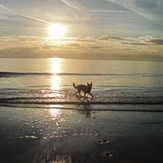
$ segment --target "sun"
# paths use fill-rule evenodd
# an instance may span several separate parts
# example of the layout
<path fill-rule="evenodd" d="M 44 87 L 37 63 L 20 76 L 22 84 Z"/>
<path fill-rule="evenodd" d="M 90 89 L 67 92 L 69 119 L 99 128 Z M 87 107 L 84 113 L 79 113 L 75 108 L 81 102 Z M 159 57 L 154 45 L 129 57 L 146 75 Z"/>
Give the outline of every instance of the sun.
<path fill-rule="evenodd" d="M 62 39 L 63 38 L 66 31 L 66 27 L 64 25 L 60 24 L 56 23 L 58 24 L 52 24 L 52 25 L 48 27 L 48 32 L 51 38 L 54 39 Z"/>

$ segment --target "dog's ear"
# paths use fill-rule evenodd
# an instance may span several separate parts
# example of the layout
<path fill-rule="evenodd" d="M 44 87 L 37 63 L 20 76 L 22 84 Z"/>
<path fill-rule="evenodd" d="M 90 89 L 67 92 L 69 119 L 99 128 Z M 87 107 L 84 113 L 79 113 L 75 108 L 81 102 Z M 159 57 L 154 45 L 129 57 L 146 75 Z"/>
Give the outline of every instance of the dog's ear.
<path fill-rule="evenodd" d="M 87 84 L 88 85 L 89 85 L 88 81 Z"/>

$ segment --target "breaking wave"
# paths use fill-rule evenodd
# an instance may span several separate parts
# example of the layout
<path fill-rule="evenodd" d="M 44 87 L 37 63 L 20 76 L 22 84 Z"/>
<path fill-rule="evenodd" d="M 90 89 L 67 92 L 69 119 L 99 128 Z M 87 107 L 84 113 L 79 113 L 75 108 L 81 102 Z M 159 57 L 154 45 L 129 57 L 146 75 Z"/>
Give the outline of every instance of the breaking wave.
<path fill-rule="evenodd" d="M 0 77 L 13 77 L 20 76 L 18 77 L 23 76 L 51 76 L 55 75 L 62 76 L 125 76 L 130 77 L 128 76 L 134 77 L 132 76 L 145 77 L 163 77 L 163 74 L 157 74 L 157 75 L 145 73 L 124 74 L 117 74 L 101 73 L 49 73 L 33 72 L 0 72 Z"/>
<path fill-rule="evenodd" d="M 35 90 L 7 89 L 4 93 L 0 92 L 0 106 L 14 107 L 29 108 L 45 108 L 74 109 L 82 109 L 106 111 L 142 111 L 159 112 L 163 112 L 163 101 L 162 96 L 144 96 L 121 95 L 106 94 L 105 98 L 104 96 L 105 92 L 94 91 L 94 98 L 86 97 L 87 98 L 76 96 L 74 91 L 72 90 L 51 90 L 39 90 L 35 89 Z M 143 106 L 148 106 L 150 107 L 145 107 Z M 126 106 L 130 106 L 131 107 L 126 107 Z"/>

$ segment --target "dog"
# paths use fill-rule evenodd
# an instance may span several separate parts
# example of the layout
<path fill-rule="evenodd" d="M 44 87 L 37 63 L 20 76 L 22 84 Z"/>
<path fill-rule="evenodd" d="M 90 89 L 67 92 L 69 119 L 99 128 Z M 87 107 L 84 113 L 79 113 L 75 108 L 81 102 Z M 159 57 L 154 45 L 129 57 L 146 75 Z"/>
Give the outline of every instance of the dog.
<path fill-rule="evenodd" d="M 77 89 L 76 95 L 77 94 L 79 94 L 81 97 L 81 94 L 79 93 L 83 92 L 84 93 L 84 97 L 86 97 L 86 94 L 92 95 L 91 96 L 93 99 L 93 95 L 91 93 L 92 86 L 92 82 L 89 84 L 88 82 L 87 85 L 83 85 L 83 84 L 76 86 L 74 82 L 73 85 L 73 86 L 76 90 Z"/>

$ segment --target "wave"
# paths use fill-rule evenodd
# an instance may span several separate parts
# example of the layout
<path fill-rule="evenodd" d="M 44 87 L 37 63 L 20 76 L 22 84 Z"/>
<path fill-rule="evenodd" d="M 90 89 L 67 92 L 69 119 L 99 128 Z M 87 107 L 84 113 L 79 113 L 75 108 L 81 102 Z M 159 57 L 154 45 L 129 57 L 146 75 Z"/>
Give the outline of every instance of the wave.
<path fill-rule="evenodd" d="M 18 108 L 22 108 L 31 109 L 29 108 L 38 109 L 55 109 L 70 110 L 87 111 L 85 112 L 92 111 L 111 111 L 138 112 L 163 112 L 162 106 L 163 104 L 163 102 L 104 102 L 100 101 L 88 102 L 80 101 L 76 102 L 70 101 L 58 101 L 54 102 L 46 101 L 38 101 L 35 99 L 27 99 L 23 101 L 16 99 L 17 98 L 13 99 L 9 98 L 11 99 L 0 99 L 0 106 L 7 107 Z"/>
<path fill-rule="evenodd" d="M 14 97 L 12 98 L 1 98 L 0 100 L 0 104 L 4 103 L 9 104 L 62 104 L 67 105 L 65 104 L 82 105 L 91 105 L 89 104 L 96 105 L 101 105 L 118 104 L 137 104 L 135 105 L 142 104 L 146 104 L 150 105 L 163 104 L 163 101 L 145 101 L 134 101 L 136 100 L 130 101 L 125 101 L 127 100 L 121 101 L 92 101 L 87 98 L 85 99 L 81 99 L 78 101 L 61 100 L 56 100 L 52 97 L 36 98 L 38 97 L 18 97 L 14 98 Z"/>
<path fill-rule="evenodd" d="M 56 75 L 61 76 L 125 76 L 130 77 L 128 76 L 134 77 L 132 76 L 147 77 L 163 77 L 163 74 L 154 74 L 140 73 L 124 74 L 120 74 L 104 73 L 48 73 L 44 72 L 46 73 L 38 72 L 0 72 L 0 77 L 11 77 L 15 76 L 13 77 L 20 76 L 52 76 Z"/>
<path fill-rule="evenodd" d="M 153 95 L 149 94 L 141 95 L 137 96 L 137 94 L 132 95 L 127 93 L 127 97 L 126 95 L 117 93 L 114 91 L 115 94 L 110 93 L 106 92 L 109 90 L 101 91 L 102 92 L 96 91 L 94 92 L 95 96 L 95 98 L 89 98 L 79 97 L 74 94 L 76 93 L 69 89 L 58 90 L 42 89 L 28 89 L 30 90 L 22 89 L 13 89 L 9 88 L 11 89 L 1 89 L 0 100 L 0 106 L 6 107 L 21 108 L 31 108 L 54 109 L 61 109 L 86 110 L 109 111 L 130 111 L 153 112 L 163 112 L 163 103 L 162 94 Z M 105 97 L 102 95 L 105 94 Z"/>

